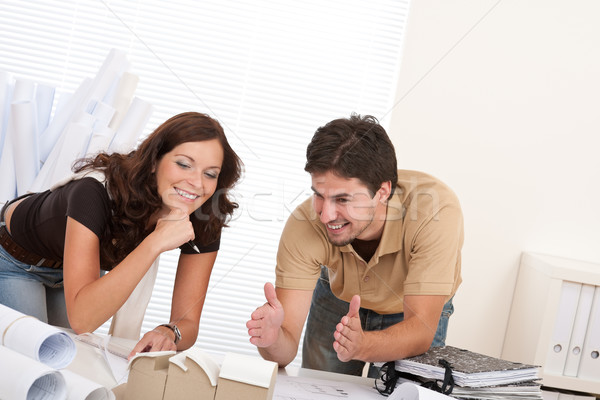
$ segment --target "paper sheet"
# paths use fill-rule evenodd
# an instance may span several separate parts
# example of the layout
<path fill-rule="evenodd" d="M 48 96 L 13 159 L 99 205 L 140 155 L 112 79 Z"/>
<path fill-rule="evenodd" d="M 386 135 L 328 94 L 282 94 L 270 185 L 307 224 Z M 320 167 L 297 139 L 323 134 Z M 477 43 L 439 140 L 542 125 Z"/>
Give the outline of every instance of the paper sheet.
<path fill-rule="evenodd" d="M 388 398 L 390 400 L 448 400 L 452 399 L 452 397 L 445 395 L 412 383 L 402 383 L 396 387 L 394 391 Z"/>
<path fill-rule="evenodd" d="M 365 400 L 372 399 L 376 399 L 380 400 L 384 397 L 373 387 L 354 383 L 315 379 L 304 377 L 297 377 L 282 375 L 278 375 L 277 378 L 273 398 L 275 400 L 316 400 L 357 399 Z"/>
<path fill-rule="evenodd" d="M 117 344 L 110 335 L 103 335 L 91 333 L 85 333 L 73 337 L 78 341 L 94 347 L 99 350 L 115 381 L 117 385 L 127 382 L 129 363 L 127 358 L 133 347 Z"/>

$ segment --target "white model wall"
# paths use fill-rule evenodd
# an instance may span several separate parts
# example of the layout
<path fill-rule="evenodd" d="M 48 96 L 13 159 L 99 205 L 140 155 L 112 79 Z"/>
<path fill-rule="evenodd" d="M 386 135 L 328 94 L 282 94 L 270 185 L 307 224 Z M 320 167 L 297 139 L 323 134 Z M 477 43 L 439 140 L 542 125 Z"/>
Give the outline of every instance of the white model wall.
<path fill-rule="evenodd" d="M 390 133 L 397 149 L 400 168 L 424 170 L 446 181 L 458 194 L 464 211 L 466 236 L 463 254 L 463 284 L 455 298 L 456 313 L 451 320 L 447 343 L 496 356 L 500 356 L 521 252 L 531 251 L 600 263 L 600 16 L 600 3 L 596 0 L 414 0 L 409 15 L 402 66 L 399 76 L 396 105 L 390 115 Z"/>

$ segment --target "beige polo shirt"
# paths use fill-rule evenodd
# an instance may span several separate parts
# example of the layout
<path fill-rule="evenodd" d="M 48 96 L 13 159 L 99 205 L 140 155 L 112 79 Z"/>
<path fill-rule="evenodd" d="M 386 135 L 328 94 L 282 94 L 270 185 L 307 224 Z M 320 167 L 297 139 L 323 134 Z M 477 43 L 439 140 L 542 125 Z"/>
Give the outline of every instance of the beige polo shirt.
<path fill-rule="evenodd" d="M 403 295 L 445 295 L 448 300 L 454 295 L 461 282 L 461 250 L 464 236 L 462 211 L 458 199 L 452 190 L 438 179 L 419 171 L 398 170 L 398 186 L 393 196 L 388 200 L 387 216 L 380 243 L 368 264 L 355 252 L 351 244 L 342 247 L 334 246 L 328 241 L 325 228 L 314 211 L 311 197 L 298 206 L 290 216 L 282 233 L 277 256 L 276 277 L 276 287 L 292 289 L 313 290 L 320 275 L 320 265 L 328 267 L 331 288 L 334 295 L 348 303 L 355 294 L 361 295 L 361 306 L 381 314 L 386 314 L 403 312 Z"/>

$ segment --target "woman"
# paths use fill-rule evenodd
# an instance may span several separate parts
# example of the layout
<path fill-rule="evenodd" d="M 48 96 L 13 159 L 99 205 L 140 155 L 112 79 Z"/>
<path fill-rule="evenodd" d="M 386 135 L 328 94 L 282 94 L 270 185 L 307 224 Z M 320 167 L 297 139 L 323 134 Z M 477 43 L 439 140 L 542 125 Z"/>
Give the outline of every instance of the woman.
<path fill-rule="evenodd" d="M 209 279 L 219 246 L 221 229 L 238 205 L 228 198 L 228 192 L 241 176 L 241 161 L 230 146 L 219 123 L 206 115 L 188 111 L 172 117 L 156 129 L 137 149 L 127 154 L 99 154 L 95 158 L 80 160 L 74 170 L 80 174 L 102 172 L 103 182 L 87 175 L 55 189 L 18 198 L 3 206 L 0 220 L 0 303 L 54 325 L 70 327 L 77 333 L 92 332 L 113 316 L 124 303 L 158 256 L 163 252 L 181 247 L 174 287 L 170 323 L 158 326 L 144 335 L 132 352 L 187 349 L 195 343 Z"/>

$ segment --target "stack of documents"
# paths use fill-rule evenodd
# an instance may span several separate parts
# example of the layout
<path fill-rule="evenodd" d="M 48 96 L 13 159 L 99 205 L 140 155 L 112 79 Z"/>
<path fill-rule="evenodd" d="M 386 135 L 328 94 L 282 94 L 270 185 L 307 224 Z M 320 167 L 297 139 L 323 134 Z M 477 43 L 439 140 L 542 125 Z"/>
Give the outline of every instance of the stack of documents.
<path fill-rule="evenodd" d="M 530 399 L 534 400 L 538 399 L 542 399 L 542 395 L 540 385 L 533 382 L 522 382 L 522 383 L 499 386 L 483 387 L 476 388 L 472 387 L 465 387 L 455 386 L 452 393 L 450 396 L 463 399 L 484 399 L 495 400 L 499 399 L 508 400 Z"/>
<path fill-rule="evenodd" d="M 539 367 L 500 359 L 450 346 L 432 348 L 422 355 L 395 361 L 395 369 L 401 373 L 404 378 L 418 382 L 437 381 L 441 384 L 444 379 L 445 368 L 440 364 L 440 360 L 444 360 L 451 365 L 454 387 L 449 396 L 460 398 L 495 399 L 500 398 L 505 399 L 542 399 L 538 371 Z M 401 379 L 399 383 L 407 381 Z"/>

